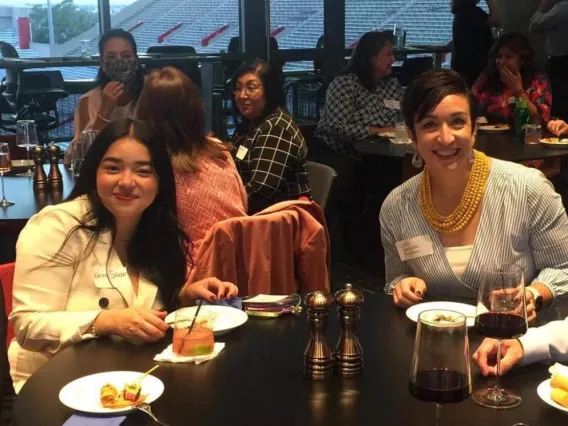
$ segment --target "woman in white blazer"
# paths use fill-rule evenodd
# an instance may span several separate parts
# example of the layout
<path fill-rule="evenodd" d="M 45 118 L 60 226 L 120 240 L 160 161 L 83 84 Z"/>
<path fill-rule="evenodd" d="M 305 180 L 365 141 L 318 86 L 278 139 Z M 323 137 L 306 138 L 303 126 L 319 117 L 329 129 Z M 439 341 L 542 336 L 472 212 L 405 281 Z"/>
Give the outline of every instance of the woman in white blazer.
<path fill-rule="evenodd" d="M 188 239 L 178 225 L 176 211 L 175 182 L 170 160 L 160 139 L 151 135 L 143 124 L 126 119 L 110 123 L 98 136 L 86 156 L 81 174 L 68 199 L 60 205 L 47 207 L 31 218 L 19 236 L 16 248 L 16 262 L 13 293 L 13 310 L 9 319 L 14 322 L 15 338 L 9 349 L 9 357 L 15 388 L 19 390 L 27 378 L 58 351 L 75 342 L 106 335 L 115 335 L 133 342 L 157 341 L 163 337 L 168 328 L 164 320 L 167 311 L 175 309 L 181 296 L 184 300 L 202 297 L 211 300 L 236 294 L 237 286 L 211 279 L 185 286 L 187 266 L 186 259 Z"/>

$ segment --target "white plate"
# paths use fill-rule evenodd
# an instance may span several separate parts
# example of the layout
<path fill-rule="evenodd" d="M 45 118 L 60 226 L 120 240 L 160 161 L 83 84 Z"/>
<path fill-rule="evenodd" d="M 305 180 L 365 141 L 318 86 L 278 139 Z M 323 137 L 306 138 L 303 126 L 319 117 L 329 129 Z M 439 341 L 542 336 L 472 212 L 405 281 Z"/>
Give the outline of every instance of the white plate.
<path fill-rule="evenodd" d="M 540 398 L 546 403 L 551 406 L 564 412 L 568 413 L 568 409 L 562 406 L 551 399 L 550 395 L 551 391 L 551 387 L 550 385 L 551 379 L 547 379 L 540 384 L 537 388 L 537 393 Z"/>
<path fill-rule="evenodd" d="M 506 132 L 510 130 L 510 126 L 505 124 L 499 125 L 492 125 L 486 124 L 484 125 L 478 125 L 478 130 L 482 131 L 493 132 Z"/>
<path fill-rule="evenodd" d="M 475 306 L 461 303 L 440 301 L 441 302 L 432 302 L 420 303 L 407 309 L 406 314 L 407 317 L 414 322 L 418 321 L 419 314 L 428 310 L 449 310 L 464 314 L 466 317 L 466 322 L 468 327 L 474 326 L 475 320 L 476 308 Z"/>
<path fill-rule="evenodd" d="M 539 142 L 544 145 L 548 147 L 555 148 L 567 148 L 568 146 L 568 139 L 562 139 L 562 142 L 550 142 L 545 139 L 539 139 Z"/>
<path fill-rule="evenodd" d="M 82 412 L 99 414 L 122 413 L 131 411 L 134 407 L 128 407 L 113 409 L 101 407 L 100 398 L 100 390 L 103 385 L 108 384 L 114 385 L 119 391 L 123 388 L 125 384 L 136 381 L 144 372 L 126 371 L 112 371 L 85 376 L 75 380 L 69 383 L 62 388 L 59 394 L 60 401 L 69 408 Z M 164 385 L 162 381 L 153 375 L 148 375 L 140 383 L 143 395 L 148 395 L 144 402 L 151 403 L 160 397 L 164 390 Z"/>
<path fill-rule="evenodd" d="M 204 305 L 201 309 L 207 309 L 207 311 L 214 313 L 216 316 L 213 323 L 213 330 L 215 335 L 222 335 L 233 329 L 238 327 L 245 323 L 248 319 L 248 315 L 243 311 L 232 307 L 216 305 Z M 166 316 L 165 320 L 172 328 L 175 322 L 175 315 L 177 311 L 174 311 Z M 181 308 L 180 310 L 186 311 L 190 314 L 194 313 L 198 307 L 194 306 L 193 307 Z"/>

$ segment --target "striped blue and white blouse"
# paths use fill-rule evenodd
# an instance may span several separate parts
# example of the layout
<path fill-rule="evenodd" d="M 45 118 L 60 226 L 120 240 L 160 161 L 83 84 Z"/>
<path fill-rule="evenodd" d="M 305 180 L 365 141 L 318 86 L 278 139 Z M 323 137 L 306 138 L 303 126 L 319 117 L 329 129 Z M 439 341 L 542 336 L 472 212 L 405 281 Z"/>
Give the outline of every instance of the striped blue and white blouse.
<path fill-rule="evenodd" d="M 505 262 L 517 264 L 525 268 L 525 283 L 539 282 L 548 287 L 555 298 L 554 303 L 539 314 L 539 318 L 550 320 L 557 317 L 554 307 L 559 297 L 568 293 L 568 219 L 559 194 L 555 192 L 552 185 L 540 171 L 510 162 L 493 159 L 485 194 L 481 207 L 482 211 L 469 262 L 461 279 L 456 276 L 451 267 L 437 233 L 429 225 L 421 213 L 419 201 L 419 186 L 422 174 L 417 175 L 392 191 L 383 204 L 380 214 L 381 236 L 385 253 L 386 291 L 389 295 L 401 280 L 408 277 L 418 277 L 426 282 L 429 295 L 441 297 L 470 298 L 475 301 L 481 276 L 481 269 L 484 264 Z M 396 242 L 424 235 L 429 236 L 433 243 L 433 254 L 402 262 L 395 247 Z"/>

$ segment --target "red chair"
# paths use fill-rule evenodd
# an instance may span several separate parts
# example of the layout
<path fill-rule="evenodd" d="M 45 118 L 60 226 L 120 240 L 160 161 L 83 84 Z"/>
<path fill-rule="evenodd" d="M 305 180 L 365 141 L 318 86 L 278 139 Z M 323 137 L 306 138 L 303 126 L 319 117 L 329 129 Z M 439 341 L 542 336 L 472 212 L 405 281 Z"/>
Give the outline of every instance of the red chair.
<path fill-rule="evenodd" d="M 0 280 L 2 284 L 5 306 L 5 311 L 7 318 L 10 314 L 12 309 L 12 294 L 15 263 L 9 263 L 7 264 L 0 265 Z M 13 326 L 12 323 L 8 323 L 7 334 L 7 345 L 8 347 L 14 336 Z"/>

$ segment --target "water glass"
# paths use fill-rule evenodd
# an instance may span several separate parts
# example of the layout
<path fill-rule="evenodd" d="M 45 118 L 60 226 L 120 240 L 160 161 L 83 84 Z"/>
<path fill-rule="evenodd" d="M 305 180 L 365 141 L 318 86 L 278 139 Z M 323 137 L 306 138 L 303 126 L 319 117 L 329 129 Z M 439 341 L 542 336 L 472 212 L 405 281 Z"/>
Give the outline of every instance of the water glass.
<path fill-rule="evenodd" d="M 525 143 L 528 144 L 538 144 L 542 136 L 541 128 L 541 124 L 527 124 L 523 127 L 525 127 Z"/>
<path fill-rule="evenodd" d="M 12 167 L 10 154 L 9 147 L 8 143 L 0 143 L 0 175 L 2 194 L 2 198 L 0 201 L 0 207 L 7 207 L 15 204 L 14 202 L 7 200 L 5 196 L 4 179 L 4 174 L 10 172 Z"/>
<path fill-rule="evenodd" d="M 31 168 L 30 153 L 30 149 L 38 144 L 38 137 L 36 129 L 36 125 L 34 120 L 18 120 L 16 124 L 16 132 L 17 146 L 26 149 L 27 153 L 27 161 L 28 167 L 27 172 L 21 175 L 23 176 L 32 177 L 33 173 Z"/>
<path fill-rule="evenodd" d="M 92 55 L 92 53 L 90 45 L 90 40 L 81 40 L 81 57 L 85 59 L 90 59 Z"/>
<path fill-rule="evenodd" d="M 195 318 L 196 308 L 183 308 L 176 311 L 173 336 L 173 353 L 180 356 L 198 356 L 211 354 L 214 349 L 214 340 L 213 325 L 215 318 L 215 314 L 206 308 L 202 308 L 199 312 L 199 315 Z"/>

